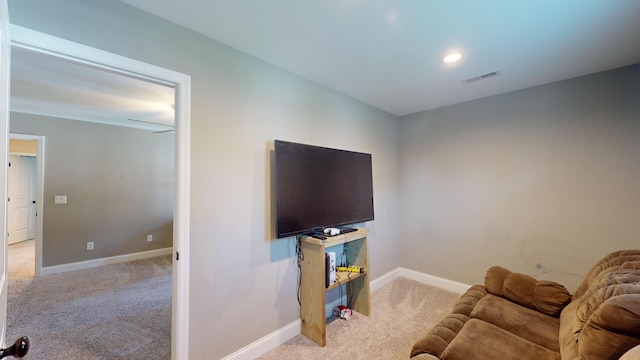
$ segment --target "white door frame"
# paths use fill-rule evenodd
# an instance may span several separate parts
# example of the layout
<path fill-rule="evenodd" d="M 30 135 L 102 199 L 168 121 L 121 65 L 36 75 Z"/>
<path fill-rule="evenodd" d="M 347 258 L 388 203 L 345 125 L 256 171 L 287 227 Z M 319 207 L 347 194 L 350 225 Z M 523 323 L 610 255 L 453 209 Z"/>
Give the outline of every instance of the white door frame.
<path fill-rule="evenodd" d="M 14 25 L 11 25 L 10 32 L 11 43 L 13 47 L 44 54 L 128 76 L 174 87 L 176 95 L 175 102 L 176 117 L 175 122 L 176 145 L 175 150 L 175 177 L 173 257 L 172 338 L 172 360 L 188 359 L 189 331 L 188 323 L 189 319 L 189 221 L 190 167 L 190 76 L 101 50 Z"/>
<path fill-rule="evenodd" d="M 0 0 L 0 145 L 0 160 L 3 164 L 0 167 L 0 196 L 4 205 L 0 207 L 0 253 L 0 345 L 4 347 L 5 343 L 7 291 L 7 283 L 6 279 L 7 269 L 7 213 L 8 207 L 7 200 L 8 196 L 7 191 L 7 171 L 8 153 L 9 95 L 10 75 L 9 71 L 10 63 L 9 24 L 7 0 Z"/>
<path fill-rule="evenodd" d="M 41 276 L 42 268 L 42 242 L 43 220 L 43 203 L 44 180 L 43 176 L 44 172 L 44 136 L 30 135 L 13 133 L 9 133 L 9 139 L 32 140 L 37 142 L 36 159 L 36 219 L 35 242 L 35 277 Z M 11 155 L 11 151 L 9 151 L 9 155 Z"/>

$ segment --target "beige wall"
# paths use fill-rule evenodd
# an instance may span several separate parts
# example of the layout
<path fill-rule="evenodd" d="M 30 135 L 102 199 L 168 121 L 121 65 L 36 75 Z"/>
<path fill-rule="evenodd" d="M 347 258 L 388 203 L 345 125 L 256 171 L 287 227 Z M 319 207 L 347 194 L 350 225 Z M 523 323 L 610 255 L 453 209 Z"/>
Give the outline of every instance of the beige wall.
<path fill-rule="evenodd" d="M 638 248 L 640 241 L 640 81 L 638 65 L 429 111 L 401 118 L 402 265 L 415 270 L 471 284 L 482 282 L 486 267 L 497 264 L 540 278 L 560 281 L 573 290 L 593 263 L 608 252 L 618 249 Z"/>
<path fill-rule="evenodd" d="M 50 266 L 163 248 L 171 247 L 173 226 L 174 143 L 173 134 L 153 134 L 151 131 L 11 112 L 10 131 L 14 133 L 45 136 L 43 215 L 43 266 Z M 54 204 L 55 195 L 67 195 L 68 203 L 64 205 Z M 94 242 L 94 251 L 86 251 L 86 243 L 90 241 Z M 153 242 L 147 242 L 146 234 L 153 234 Z"/>
<path fill-rule="evenodd" d="M 373 279 L 399 267 L 398 125 L 396 117 L 241 53 L 226 46 L 115 1 L 107 0 L 84 1 L 70 0 L 51 2 L 22 0 L 10 2 L 10 14 L 13 23 L 191 75 L 192 80 L 190 238 L 190 359 L 220 359 L 300 318 L 296 294 L 296 275 L 294 238 L 273 240 L 271 185 L 271 152 L 274 140 L 279 139 L 371 153 L 373 158 L 374 203 L 376 220 L 365 225 L 370 228 L 370 265 Z"/>

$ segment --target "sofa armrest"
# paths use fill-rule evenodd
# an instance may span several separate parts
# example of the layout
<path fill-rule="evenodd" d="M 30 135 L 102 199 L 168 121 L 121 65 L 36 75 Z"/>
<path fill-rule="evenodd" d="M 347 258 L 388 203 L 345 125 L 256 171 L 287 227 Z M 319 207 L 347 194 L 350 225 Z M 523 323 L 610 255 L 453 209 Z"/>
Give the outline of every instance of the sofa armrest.
<path fill-rule="evenodd" d="M 539 280 L 527 275 L 512 272 L 507 269 L 497 266 L 488 269 L 485 279 L 485 285 L 487 292 L 497 296 L 503 297 L 515 303 L 554 317 L 558 317 L 563 308 L 571 301 L 571 296 L 565 287 L 555 282 Z"/>
<path fill-rule="evenodd" d="M 414 343 L 410 356 L 414 357 L 420 354 L 430 354 L 434 356 L 439 357 L 449 344 L 455 337 L 469 319 L 468 316 L 461 314 L 449 314 L 432 328 L 424 336 Z"/>
<path fill-rule="evenodd" d="M 458 300 L 454 305 L 451 313 L 441 320 L 427 332 L 424 336 L 414 343 L 410 356 L 413 358 L 421 354 L 429 354 L 438 358 L 469 319 L 469 315 L 473 310 L 480 299 L 488 294 L 482 285 L 474 285 L 467 290 Z"/>

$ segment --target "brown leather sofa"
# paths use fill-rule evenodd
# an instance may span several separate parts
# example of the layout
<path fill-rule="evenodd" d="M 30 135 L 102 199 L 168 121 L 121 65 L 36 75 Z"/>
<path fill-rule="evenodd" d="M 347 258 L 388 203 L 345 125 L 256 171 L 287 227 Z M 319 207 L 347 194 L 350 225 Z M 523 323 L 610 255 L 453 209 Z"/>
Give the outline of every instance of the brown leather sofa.
<path fill-rule="evenodd" d="M 640 250 L 625 250 L 611 253 L 595 264 L 572 296 L 564 286 L 550 281 L 539 281 L 529 276 L 512 272 L 502 267 L 492 267 L 487 272 L 484 285 L 473 285 L 457 302 L 448 316 L 443 319 L 414 344 L 411 354 L 411 360 L 471 360 L 475 359 L 490 360 L 563 360 L 640 359 Z"/>

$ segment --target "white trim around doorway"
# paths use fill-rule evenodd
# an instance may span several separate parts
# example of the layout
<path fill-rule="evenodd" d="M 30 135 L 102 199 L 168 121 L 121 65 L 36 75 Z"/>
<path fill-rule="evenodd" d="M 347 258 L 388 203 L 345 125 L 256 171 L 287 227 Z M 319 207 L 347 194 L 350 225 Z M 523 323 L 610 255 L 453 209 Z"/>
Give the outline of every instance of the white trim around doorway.
<path fill-rule="evenodd" d="M 10 33 L 12 46 L 18 48 L 52 56 L 128 76 L 174 87 L 176 95 L 175 104 L 176 111 L 175 128 L 176 143 L 175 150 L 175 186 L 174 209 L 173 276 L 174 294 L 172 312 L 172 360 L 186 360 L 188 356 L 189 334 L 188 322 L 189 318 L 189 231 L 190 137 L 190 93 L 191 81 L 190 76 L 87 46 L 11 24 Z M 179 253 L 179 261 L 175 259 Z"/>
<path fill-rule="evenodd" d="M 44 176 L 44 146 L 45 140 L 44 136 L 32 135 L 25 134 L 9 133 L 9 139 L 32 140 L 37 142 L 36 159 L 36 220 L 35 243 L 35 269 L 34 267 L 35 276 L 37 277 L 42 275 L 42 252 L 43 210 Z M 14 153 L 10 152 L 8 153 L 11 155 Z"/>

